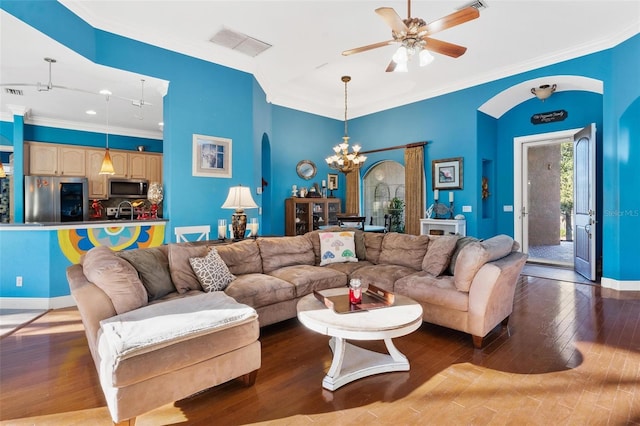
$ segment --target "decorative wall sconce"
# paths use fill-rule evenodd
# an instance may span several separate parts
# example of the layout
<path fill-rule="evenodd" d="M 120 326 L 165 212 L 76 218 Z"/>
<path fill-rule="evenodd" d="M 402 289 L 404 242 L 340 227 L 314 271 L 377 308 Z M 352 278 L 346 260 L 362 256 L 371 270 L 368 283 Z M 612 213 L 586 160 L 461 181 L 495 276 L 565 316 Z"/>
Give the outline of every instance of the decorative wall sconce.
<path fill-rule="evenodd" d="M 531 89 L 531 93 L 535 95 L 536 97 L 542 101 L 543 101 L 551 96 L 555 91 L 557 87 L 556 83 L 552 85 L 545 84 L 543 85 L 542 85 L 537 88 L 533 88 Z"/>

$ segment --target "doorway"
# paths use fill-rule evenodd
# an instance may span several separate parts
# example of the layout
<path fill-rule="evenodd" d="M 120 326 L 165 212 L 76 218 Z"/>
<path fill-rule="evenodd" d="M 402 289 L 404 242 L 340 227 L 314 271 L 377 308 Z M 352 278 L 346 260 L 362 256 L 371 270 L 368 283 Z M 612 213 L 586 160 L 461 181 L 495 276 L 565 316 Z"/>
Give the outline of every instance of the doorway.
<path fill-rule="evenodd" d="M 527 240 L 529 260 L 533 262 L 574 268 L 573 213 L 573 142 L 549 140 L 538 143 L 524 144 L 523 149 L 523 163 L 526 163 L 526 184 L 523 189 L 527 193 L 522 196 L 528 206 L 528 213 Z"/>
<path fill-rule="evenodd" d="M 597 234 L 594 226 L 596 213 L 595 196 L 596 192 L 595 177 L 595 124 L 584 128 L 516 138 L 514 140 L 514 206 L 517 213 L 514 223 L 514 235 L 521 245 L 524 252 L 529 254 L 529 261 L 554 266 L 570 267 L 591 281 L 595 280 L 595 253 Z"/>

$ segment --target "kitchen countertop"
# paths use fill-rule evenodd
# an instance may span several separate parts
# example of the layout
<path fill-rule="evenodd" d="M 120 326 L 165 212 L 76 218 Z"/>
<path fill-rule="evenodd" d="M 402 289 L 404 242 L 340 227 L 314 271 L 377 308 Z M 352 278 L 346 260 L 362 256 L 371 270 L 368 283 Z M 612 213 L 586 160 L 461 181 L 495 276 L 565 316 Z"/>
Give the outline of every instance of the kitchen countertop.
<path fill-rule="evenodd" d="M 160 218 L 155 219 L 135 220 L 116 219 L 112 220 L 104 219 L 93 220 L 77 222 L 43 222 L 21 223 L 4 223 L 0 224 L 0 231 L 21 230 L 47 230 L 66 229 L 89 228 L 94 228 L 118 226 L 122 227 L 127 226 L 149 226 L 166 225 L 169 219 Z"/>

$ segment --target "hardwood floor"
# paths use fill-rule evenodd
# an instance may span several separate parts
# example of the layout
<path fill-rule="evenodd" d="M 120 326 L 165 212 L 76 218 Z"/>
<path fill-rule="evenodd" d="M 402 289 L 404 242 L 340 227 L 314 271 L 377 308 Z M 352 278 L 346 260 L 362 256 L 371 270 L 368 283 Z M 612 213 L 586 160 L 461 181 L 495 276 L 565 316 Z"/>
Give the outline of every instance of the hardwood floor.
<path fill-rule="evenodd" d="M 307 330 L 294 319 L 262 329 L 262 365 L 255 385 L 246 389 L 239 380 L 230 382 L 140 416 L 136 425 L 186 424 L 195 425 L 276 424 L 280 425 L 337 424 L 501 425 L 506 424 L 561 425 L 640 425 L 640 294 L 609 291 L 596 286 L 523 276 L 518 285 L 514 309 L 508 329 L 495 329 L 483 350 L 474 350 L 470 336 L 426 323 L 414 333 L 393 341 L 410 360 L 411 371 L 384 374 L 362 379 L 331 392 L 322 389 L 321 382 L 332 358 L 326 337 Z M 0 339 L 0 420 L 7 425 L 111 424 L 77 311 L 70 308 L 52 311 L 13 334 Z M 369 342 L 366 347 L 382 350 L 381 342 Z"/>

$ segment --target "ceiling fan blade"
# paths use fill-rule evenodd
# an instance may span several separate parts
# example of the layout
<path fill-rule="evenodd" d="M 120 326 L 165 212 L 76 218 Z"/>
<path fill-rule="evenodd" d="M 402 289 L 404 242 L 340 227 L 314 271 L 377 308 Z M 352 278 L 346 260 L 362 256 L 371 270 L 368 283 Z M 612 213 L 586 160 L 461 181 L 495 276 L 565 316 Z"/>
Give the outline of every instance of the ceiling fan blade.
<path fill-rule="evenodd" d="M 467 49 L 466 47 L 428 37 L 423 37 L 423 39 L 426 43 L 425 49 L 448 56 L 455 58 L 460 56 L 465 53 Z"/>
<path fill-rule="evenodd" d="M 397 33 L 407 33 L 408 29 L 404 22 L 393 8 L 387 7 L 382 7 L 375 10 L 391 28 Z"/>
<path fill-rule="evenodd" d="M 346 56 L 366 51 L 385 46 L 391 44 L 395 42 L 395 40 L 387 40 L 389 41 L 385 41 L 352 49 L 341 52 L 343 56 Z"/>
<path fill-rule="evenodd" d="M 480 16 L 479 12 L 476 8 L 468 7 L 431 22 L 418 29 L 418 34 L 425 32 L 430 35 L 461 24 L 477 18 Z"/>
<path fill-rule="evenodd" d="M 397 65 L 397 63 L 393 60 L 391 60 L 386 69 L 385 72 L 394 72 Z"/>

